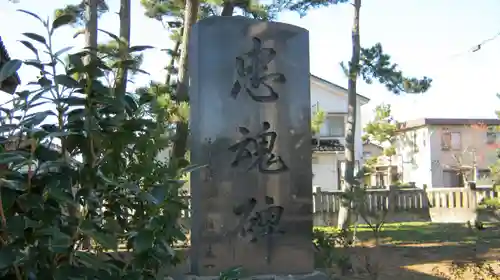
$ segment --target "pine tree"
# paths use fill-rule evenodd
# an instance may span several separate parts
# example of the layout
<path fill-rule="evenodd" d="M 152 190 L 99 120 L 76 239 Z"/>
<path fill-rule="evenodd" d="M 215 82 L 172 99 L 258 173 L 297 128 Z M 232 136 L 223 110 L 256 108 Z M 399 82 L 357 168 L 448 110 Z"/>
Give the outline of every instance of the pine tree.
<path fill-rule="evenodd" d="M 389 55 L 384 53 L 380 42 L 369 48 L 363 48 L 360 44 L 360 13 L 362 0 L 353 0 L 354 15 L 351 38 L 352 42 L 352 54 L 351 59 L 348 65 L 341 64 L 348 79 L 348 110 L 345 140 L 346 144 L 345 155 L 346 162 L 345 175 L 345 184 L 341 187 L 345 191 L 350 191 L 359 184 L 355 179 L 354 169 L 355 165 L 354 139 L 356 123 L 356 94 L 358 77 L 361 77 L 366 83 L 370 84 L 375 80 L 386 86 L 387 89 L 395 94 L 408 93 L 421 93 L 427 91 L 431 85 L 432 79 L 425 77 L 421 79 L 404 76 L 397 64 L 392 63 Z M 325 7 L 333 4 L 350 3 L 350 0 L 321 0 L 317 1 L 305 0 L 294 2 L 289 2 L 285 4 L 288 9 L 299 12 L 302 16 L 311 8 Z M 348 206 L 351 202 L 345 201 L 339 212 L 338 226 L 345 230 L 349 224 L 350 211 Z"/>
<path fill-rule="evenodd" d="M 187 119 L 188 99 L 187 97 L 188 89 L 187 83 L 188 79 L 187 59 L 188 55 L 187 51 L 189 30 L 191 25 L 197 20 L 216 15 L 218 10 L 222 5 L 222 11 L 220 15 L 229 16 L 239 14 L 257 19 L 266 20 L 274 19 L 279 11 L 275 5 L 260 5 L 250 1 L 217 1 L 195 0 L 185 1 L 141 0 L 141 4 L 145 9 L 145 16 L 159 20 L 170 33 L 171 39 L 175 42 L 173 49 L 165 50 L 172 56 L 166 68 L 168 72 L 165 80 L 165 84 L 160 87 L 167 91 L 158 93 L 163 96 L 168 94 L 175 103 L 168 103 L 175 106 L 180 113 L 176 127 L 176 135 L 173 147 L 173 151 L 171 160 L 178 160 L 185 157 L 187 150 L 188 121 Z M 181 160 L 179 167 L 187 165 L 187 161 Z M 177 80 L 175 83 L 173 77 L 176 76 Z M 148 91 L 144 87 L 141 91 Z"/>
<path fill-rule="evenodd" d="M 391 109 L 391 105 L 387 104 L 381 104 L 376 106 L 374 110 L 374 117 L 371 121 L 367 123 L 364 129 L 365 133 L 366 133 L 363 137 L 363 141 L 383 146 L 384 148 L 383 155 L 389 159 L 389 166 L 393 167 L 392 166 L 392 158 L 396 153 L 396 149 L 395 145 L 397 134 L 397 123 L 392 115 Z M 372 163 L 378 161 L 378 156 L 373 159 L 369 159 Z M 390 175 L 392 179 L 392 172 Z"/>
<path fill-rule="evenodd" d="M 360 185 L 355 179 L 354 169 L 355 167 L 354 134 L 356 123 L 356 95 L 357 79 L 359 75 L 366 83 L 371 84 L 374 79 L 385 85 L 387 89 L 396 94 L 405 93 L 419 93 L 427 91 L 431 84 L 432 80 L 426 77 L 421 79 L 405 77 L 395 64 L 391 63 L 390 56 L 383 52 L 382 45 L 378 43 L 369 48 L 362 48 L 360 45 L 360 31 L 359 20 L 361 4 L 361 0 L 354 0 L 354 7 L 355 11 L 352 35 L 352 41 L 353 51 L 351 60 L 348 66 L 343 66 L 348 76 L 348 122 L 346 126 L 346 163 L 344 191 L 351 191 L 353 187 Z M 339 212 L 338 226 L 345 230 L 348 227 L 350 214 L 349 207 L 344 207 L 350 203 L 346 202 Z"/>

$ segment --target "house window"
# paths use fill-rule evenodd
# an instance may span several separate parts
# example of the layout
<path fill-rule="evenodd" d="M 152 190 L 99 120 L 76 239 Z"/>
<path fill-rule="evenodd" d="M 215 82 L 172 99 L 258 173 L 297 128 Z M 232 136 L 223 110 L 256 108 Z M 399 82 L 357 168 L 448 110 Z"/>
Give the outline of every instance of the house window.
<path fill-rule="evenodd" d="M 443 187 L 447 188 L 458 187 L 463 187 L 464 185 L 464 179 L 462 175 L 461 177 L 461 174 L 455 170 L 443 170 Z"/>
<path fill-rule="evenodd" d="M 443 130 L 441 137 L 441 146 L 442 150 L 449 150 L 451 146 L 451 133 L 449 131 L 445 130 Z"/>
<path fill-rule="evenodd" d="M 345 116 L 343 115 L 327 115 L 324 120 L 324 124 L 320 132 L 320 136 L 333 137 L 344 137 L 345 133 Z"/>
<path fill-rule="evenodd" d="M 461 148 L 461 134 L 458 132 L 451 132 L 447 130 L 444 130 L 442 134 L 441 145 L 442 150 L 460 150 Z"/>
<path fill-rule="evenodd" d="M 451 149 L 454 150 L 460 150 L 461 148 L 461 134 L 458 132 L 451 132 Z"/>
<path fill-rule="evenodd" d="M 491 172 L 490 169 L 479 169 L 478 171 L 477 178 L 480 179 L 488 178 L 491 176 Z"/>
<path fill-rule="evenodd" d="M 497 135 L 495 131 L 487 131 L 486 134 L 487 140 L 487 144 L 495 144 L 496 142 Z"/>
<path fill-rule="evenodd" d="M 376 173 L 376 186 L 379 187 L 384 187 L 386 186 L 385 181 L 386 174 L 384 172 L 380 172 L 380 171 Z"/>

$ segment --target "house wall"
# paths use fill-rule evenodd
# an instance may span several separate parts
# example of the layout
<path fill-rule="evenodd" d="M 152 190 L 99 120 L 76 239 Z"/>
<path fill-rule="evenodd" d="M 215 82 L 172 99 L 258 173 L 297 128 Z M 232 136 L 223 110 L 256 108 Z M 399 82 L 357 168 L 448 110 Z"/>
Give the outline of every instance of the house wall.
<path fill-rule="evenodd" d="M 322 190 L 327 191 L 332 191 L 339 190 L 338 181 L 338 168 L 337 163 L 338 157 L 335 153 L 331 152 L 321 152 L 319 153 L 314 153 L 313 156 L 312 171 L 313 169 L 313 187 L 321 187 Z"/>
<path fill-rule="evenodd" d="M 364 144 L 363 147 L 363 160 L 365 160 L 365 161 L 370 158 L 375 157 L 381 156 L 383 153 L 383 148 L 372 144 Z"/>
<path fill-rule="evenodd" d="M 313 186 L 317 186 L 326 191 L 334 191 L 340 189 L 339 182 L 339 176 L 343 176 L 339 172 L 338 164 L 345 159 L 344 153 L 324 152 L 318 152 L 313 154 L 313 162 L 312 166 L 313 172 Z M 340 114 L 344 114 L 347 122 L 347 110 L 348 106 L 347 93 L 342 89 L 333 87 L 325 83 L 314 78 L 311 78 L 311 106 L 319 106 L 319 109 L 326 113 Z M 357 121 L 355 129 L 355 159 L 361 166 L 363 163 L 363 143 L 361 139 L 362 130 L 361 121 L 361 109 L 360 107 L 363 103 L 359 97 L 357 99 Z M 329 139 L 337 139 L 343 145 L 345 145 L 345 137 L 323 137 Z"/>
<path fill-rule="evenodd" d="M 476 163 L 478 169 L 487 169 L 496 162 L 497 158 L 496 150 L 499 142 L 498 139 L 496 145 L 487 145 L 487 135 L 485 130 L 470 127 L 463 125 L 440 126 L 434 125 L 429 127 L 431 133 L 432 150 L 433 170 L 433 186 L 444 186 L 446 182 L 444 177 L 443 170 L 447 169 L 450 166 L 457 165 L 461 161 L 462 165 L 473 166 L 474 160 L 474 155 L 473 151 L 475 150 Z M 461 136 L 461 145 L 460 149 L 452 150 L 442 150 L 441 144 L 445 128 L 451 132 L 459 132 Z"/>
<path fill-rule="evenodd" d="M 334 88 L 313 78 L 311 80 L 311 106 L 319 105 L 319 109 L 327 113 L 343 114 L 347 115 L 347 109 L 348 105 L 346 92 L 340 89 Z M 361 161 L 362 161 L 363 149 L 363 144 L 361 138 L 362 131 L 361 122 L 361 107 L 362 103 L 359 97 L 357 99 L 357 121 L 355 129 L 355 159 Z M 344 136 L 337 139 L 343 144 L 345 144 Z"/>
<path fill-rule="evenodd" d="M 398 168 L 398 170 L 401 174 L 401 181 L 404 183 L 414 182 L 418 188 L 423 188 L 424 184 L 430 187 L 432 183 L 431 158 L 431 147 L 429 141 L 429 132 L 426 126 L 421 128 L 410 130 L 400 133 L 397 138 L 396 145 L 396 155 L 394 158 L 394 163 Z"/>
<path fill-rule="evenodd" d="M 424 183 L 429 187 L 459 187 L 457 186 L 451 186 L 450 180 L 446 178 L 444 171 L 448 169 L 452 166 L 463 165 L 472 167 L 474 163 L 474 150 L 478 169 L 488 169 L 497 159 L 497 155 L 496 150 L 500 142 L 498 138 L 495 145 L 487 145 L 487 135 L 485 130 L 474 128 L 464 125 L 450 125 L 446 126 L 436 125 L 430 125 L 430 126 L 413 129 L 404 132 L 398 137 L 396 158 L 402 177 L 402 182 L 415 182 L 418 187 L 422 187 Z M 461 145 L 458 149 L 442 150 L 442 140 L 445 129 L 450 132 L 459 132 L 461 136 Z M 416 150 L 413 143 L 416 139 Z"/>
<path fill-rule="evenodd" d="M 428 131 L 430 147 L 430 152 L 431 170 L 432 168 L 431 175 L 431 187 L 438 187 L 443 185 L 443 167 L 440 163 L 441 151 L 440 144 L 441 146 L 441 135 L 438 129 L 437 131 L 436 128 L 437 127 L 429 126 Z"/>

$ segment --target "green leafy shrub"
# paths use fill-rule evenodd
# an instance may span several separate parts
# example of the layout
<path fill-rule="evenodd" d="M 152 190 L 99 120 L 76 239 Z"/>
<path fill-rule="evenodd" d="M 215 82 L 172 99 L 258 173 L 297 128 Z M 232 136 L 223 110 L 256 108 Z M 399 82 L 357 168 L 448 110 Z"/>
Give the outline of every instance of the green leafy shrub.
<path fill-rule="evenodd" d="M 328 275 L 332 275 L 336 269 L 340 270 L 341 275 L 347 275 L 352 269 L 352 264 L 349 256 L 346 252 L 342 252 L 339 248 L 347 248 L 353 245 L 352 241 L 349 240 L 347 232 L 342 230 L 335 230 L 332 232 L 328 232 L 323 230 L 315 229 L 313 231 L 313 243 L 316 249 L 315 260 L 316 267 L 325 268 Z"/>
<path fill-rule="evenodd" d="M 500 209 L 500 199 L 498 198 L 484 198 L 479 205 L 479 208 L 482 209 L 491 209 L 495 210 Z"/>
<path fill-rule="evenodd" d="M 30 12 L 21 11 L 41 21 L 46 29 L 47 36 L 31 33 L 24 33 L 28 40 L 20 42 L 32 51 L 36 58 L 24 61 L 12 60 L 3 66 L 0 72 L 0 81 L 15 73 L 22 65 L 36 67 L 41 73 L 36 80 L 29 83 L 27 89 L 13 95 L 9 103 L 2 105 L 0 119 L 0 199 L 0 279 L 59 279 L 162 279 L 180 259 L 173 247 L 174 243 L 186 237 L 177 220 L 186 206 L 185 199 L 179 195 L 180 177 L 196 167 L 179 170 L 174 161 L 169 164 L 156 160 L 158 153 L 168 145 L 170 140 L 163 137 L 168 123 L 167 113 L 155 101 L 155 96 L 116 95 L 112 84 L 106 82 L 106 74 L 126 65 L 136 65 L 125 61 L 118 61 L 111 66 L 87 49 L 70 55 L 67 64 L 62 57 L 72 48 L 68 47 L 55 51 L 52 45 L 52 37 L 59 26 L 71 23 L 71 17 L 60 16 L 50 23 Z M 130 52 L 142 51 L 146 46 L 130 47 Z M 119 252 L 120 243 L 124 245 L 126 253 Z M 84 58 L 90 58 L 89 63 L 84 63 Z M 114 40 L 118 37 L 108 33 Z"/>
<path fill-rule="evenodd" d="M 482 200 L 478 206 L 479 209 L 483 209 L 496 210 L 500 209 L 500 198 L 498 197 L 487 197 L 483 199 Z M 500 186 L 496 185 L 493 187 L 493 191 L 498 193 L 500 190 Z"/>

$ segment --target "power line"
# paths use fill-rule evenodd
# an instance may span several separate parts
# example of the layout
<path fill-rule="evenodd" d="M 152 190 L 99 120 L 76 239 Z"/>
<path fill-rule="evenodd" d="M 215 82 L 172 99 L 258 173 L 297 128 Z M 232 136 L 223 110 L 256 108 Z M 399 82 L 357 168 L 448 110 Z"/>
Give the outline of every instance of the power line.
<path fill-rule="evenodd" d="M 471 49 L 471 52 L 476 52 L 480 50 L 483 45 L 494 40 L 500 36 L 500 32 L 498 33 L 494 36 L 481 42 L 481 43 L 477 45 Z"/>
<path fill-rule="evenodd" d="M 434 68 L 438 68 L 438 73 L 441 74 L 441 72 L 448 71 L 448 64 L 453 62 L 455 59 L 462 58 L 467 54 L 471 54 L 483 49 L 484 45 L 485 45 L 499 38 L 500 36 L 500 32 L 489 38 L 484 40 L 470 48 L 464 51 L 461 51 L 454 54 L 448 56 L 444 55 L 439 59 L 437 60 L 433 60 Z"/>
<path fill-rule="evenodd" d="M 492 41 L 493 41 L 499 37 L 500 37 L 500 32 L 489 38 L 484 40 L 478 44 L 465 51 L 460 52 L 450 56 L 448 59 L 456 58 L 456 57 L 464 55 L 468 53 L 473 53 L 478 51 L 481 50 L 484 45 Z"/>

